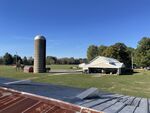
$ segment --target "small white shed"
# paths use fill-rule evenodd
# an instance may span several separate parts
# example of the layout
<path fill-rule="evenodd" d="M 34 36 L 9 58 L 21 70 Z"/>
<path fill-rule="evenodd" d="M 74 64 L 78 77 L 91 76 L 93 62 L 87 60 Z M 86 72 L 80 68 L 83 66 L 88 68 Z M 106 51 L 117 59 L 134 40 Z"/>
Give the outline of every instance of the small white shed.
<path fill-rule="evenodd" d="M 99 56 L 97 57 L 91 61 L 90 60 L 89 64 L 81 65 L 82 64 L 78 65 L 81 67 L 82 65 L 83 72 L 89 72 L 89 73 L 93 70 L 97 71 L 96 70 L 99 72 L 102 72 L 106 70 L 108 70 L 112 71 L 110 70 L 114 71 L 115 70 L 117 74 L 121 74 L 121 68 L 124 68 L 125 67 L 124 64 L 113 58 L 103 57 L 104 56 Z"/>

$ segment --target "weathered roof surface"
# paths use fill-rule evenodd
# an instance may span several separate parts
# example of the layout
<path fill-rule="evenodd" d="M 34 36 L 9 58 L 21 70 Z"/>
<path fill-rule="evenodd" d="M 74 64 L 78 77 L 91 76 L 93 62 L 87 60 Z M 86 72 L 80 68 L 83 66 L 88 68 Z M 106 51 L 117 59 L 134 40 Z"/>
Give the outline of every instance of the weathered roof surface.
<path fill-rule="evenodd" d="M 4 88 L 0 87 L 0 113 L 103 113 L 98 111 L 83 107 L 75 105 L 58 100 L 50 98 L 48 98 L 31 94 L 23 92 L 20 92 L 6 88 Z"/>
<path fill-rule="evenodd" d="M 79 94 L 82 93 L 85 89 L 75 88 L 62 86 L 47 84 L 40 84 L 32 82 L 31 84 L 12 85 L 6 85 L 0 84 L 2 86 L 13 89 L 25 92 L 27 92 L 39 95 L 57 99 L 61 100 L 77 105 L 90 108 L 97 110 L 102 111 L 106 113 L 150 113 L 150 99 L 146 98 L 134 97 L 130 96 L 126 96 L 118 94 L 103 92 L 99 90 L 99 96 L 98 98 L 78 99 L 74 98 Z M 0 83 L 11 82 L 13 81 L 9 79 L 2 79 L 1 77 L 0 82 Z M 1 107 L 1 103 L 0 105 Z"/>
<path fill-rule="evenodd" d="M 96 110 L 105 112 L 106 113 L 149 113 L 150 109 L 149 107 L 150 105 L 150 99 L 145 98 L 141 98 L 137 97 L 127 96 L 116 94 L 103 94 L 105 95 L 101 95 L 100 98 L 94 99 L 86 99 L 81 101 L 77 101 L 76 104 L 86 107 L 88 107 Z"/>

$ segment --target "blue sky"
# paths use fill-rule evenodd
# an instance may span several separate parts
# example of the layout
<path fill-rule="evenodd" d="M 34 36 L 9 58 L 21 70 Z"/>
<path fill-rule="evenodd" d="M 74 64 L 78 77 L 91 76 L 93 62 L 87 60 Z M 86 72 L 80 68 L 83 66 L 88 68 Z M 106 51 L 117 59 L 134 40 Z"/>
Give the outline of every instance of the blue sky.
<path fill-rule="evenodd" d="M 18 54 L 22 56 L 33 56 L 34 51 L 33 50 L 34 37 L 38 34 L 41 34 L 45 36 L 47 40 L 47 55 L 61 57 L 86 57 L 86 51 L 89 45 L 93 44 L 98 45 L 109 45 L 113 44 L 117 42 L 122 42 L 129 46 L 136 48 L 138 42 L 141 38 L 145 36 L 150 37 L 150 0 L 0 0 L 0 57 L 6 52 L 13 54 L 17 51 Z"/>

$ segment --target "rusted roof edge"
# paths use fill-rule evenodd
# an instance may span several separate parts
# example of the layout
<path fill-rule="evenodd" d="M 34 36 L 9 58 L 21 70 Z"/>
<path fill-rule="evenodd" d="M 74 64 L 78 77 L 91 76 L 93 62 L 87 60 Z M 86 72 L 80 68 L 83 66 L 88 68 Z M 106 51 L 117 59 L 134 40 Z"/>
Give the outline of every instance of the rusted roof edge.
<path fill-rule="evenodd" d="M 53 104 L 57 106 L 59 106 L 66 109 L 71 110 L 77 111 L 77 113 L 103 113 L 105 112 L 101 112 L 93 109 L 80 106 L 76 105 L 70 103 L 55 99 L 42 96 L 40 96 L 38 95 L 25 92 L 21 92 L 13 89 L 2 87 L 0 87 L 0 89 L 7 91 L 13 92 L 14 93 L 21 94 L 26 97 L 29 97 L 33 99 L 40 100 L 44 102 L 49 104 Z"/>

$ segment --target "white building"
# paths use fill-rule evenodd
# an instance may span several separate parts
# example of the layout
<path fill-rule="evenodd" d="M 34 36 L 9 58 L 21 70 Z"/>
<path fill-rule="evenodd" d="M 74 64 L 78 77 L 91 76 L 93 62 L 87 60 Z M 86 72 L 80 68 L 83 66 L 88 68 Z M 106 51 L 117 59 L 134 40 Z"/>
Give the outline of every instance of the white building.
<path fill-rule="evenodd" d="M 89 64 L 80 64 L 79 67 L 83 69 L 83 72 L 87 72 L 90 73 L 94 72 L 105 73 L 103 72 L 108 73 L 114 73 L 121 74 L 121 68 L 124 68 L 125 67 L 124 64 L 113 58 L 103 57 L 104 56 L 99 56 L 97 57 L 91 61 L 90 62 Z"/>

